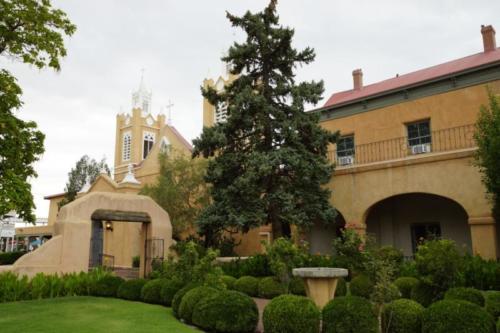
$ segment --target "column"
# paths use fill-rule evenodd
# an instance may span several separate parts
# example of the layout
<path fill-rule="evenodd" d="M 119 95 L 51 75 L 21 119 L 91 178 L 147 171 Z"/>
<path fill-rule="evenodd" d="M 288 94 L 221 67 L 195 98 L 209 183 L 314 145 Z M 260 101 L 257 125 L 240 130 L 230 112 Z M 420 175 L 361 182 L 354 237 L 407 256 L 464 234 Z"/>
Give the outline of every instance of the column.
<path fill-rule="evenodd" d="M 479 255 L 485 259 L 497 259 L 498 253 L 497 234 L 495 221 L 491 215 L 487 214 L 483 216 L 469 216 L 468 223 L 470 227 L 473 254 Z"/>

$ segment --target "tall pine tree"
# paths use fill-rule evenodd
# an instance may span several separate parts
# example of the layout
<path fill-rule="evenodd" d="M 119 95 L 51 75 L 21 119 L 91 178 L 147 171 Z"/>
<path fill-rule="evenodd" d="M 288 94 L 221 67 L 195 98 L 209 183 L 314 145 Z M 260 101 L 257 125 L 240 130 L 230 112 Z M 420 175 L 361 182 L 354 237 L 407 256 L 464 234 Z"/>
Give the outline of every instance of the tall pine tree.
<path fill-rule="evenodd" d="M 203 211 L 198 220 L 200 232 L 210 239 L 212 234 L 225 230 L 237 230 L 245 232 L 252 228 L 268 224 L 272 225 L 273 238 L 290 235 L 290 225 L 309 227 L 316 223 L 332 224 L 337 214 L 329 202 L 331 191 L 321 186 L 329 182 L 334 166 L 328 162 L 326 155 L 329 144 L 336 141 L 337 133 L 332 133 L 319 126 L 319 115 L 304 112 L 304 104 L 317 104 L 323 92 L 323 82 L 295 82 L 295 72 L 297 66 L 311 63 L 315 57 L 313 49 L 307 48 L 299 52 L 291 46 L 294 29 L 281 26 L 276 11 L 277 0 L 271 0 L 269 5 L 260 13 L 247 12 L 241 18 L 227 13 L 228 18 L 234 27 L 242 28 L 248 34 L 245 43 L 233 43 L 223 60 L 231 65 L 231 73 L 239 77 L 226 86 L 221 93 L 212 88 L 202 89 L 202 94 L 209 102 L 217 107 L 227 106 L 227 121 L 204 129 L 200 137 L 194 140 L 194 156 L 214 157 L 209 163 L 206 179 L 212 186 L 213 203 Z"/>

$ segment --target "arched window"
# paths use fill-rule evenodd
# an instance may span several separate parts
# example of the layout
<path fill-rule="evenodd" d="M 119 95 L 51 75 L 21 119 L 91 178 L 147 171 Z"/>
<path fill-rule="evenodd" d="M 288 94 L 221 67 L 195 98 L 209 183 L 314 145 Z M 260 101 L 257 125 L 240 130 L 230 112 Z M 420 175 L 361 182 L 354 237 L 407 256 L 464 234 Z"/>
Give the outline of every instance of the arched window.
<path fill-rule="evenodd" d="M 143 138 L 143 159 L 145 159 L 151 150 L 154 144 L 154 135 L 153 133 L 145 132 Z"/>
<path fill-rule="evenodd" d="M 168 155 L 170 154 L 171 146 L 170 142 L 169 141 L 166 137 L 163 137 L 161 141 L 160 147 L 160 151 L 165 154 Z"/>
<path fill-rule="evenodd" d="M 122 157 L 122 161 L 129 161 L 131 156 L 131 134 L 128 132 L 123 134 L 123 138 Z"/>

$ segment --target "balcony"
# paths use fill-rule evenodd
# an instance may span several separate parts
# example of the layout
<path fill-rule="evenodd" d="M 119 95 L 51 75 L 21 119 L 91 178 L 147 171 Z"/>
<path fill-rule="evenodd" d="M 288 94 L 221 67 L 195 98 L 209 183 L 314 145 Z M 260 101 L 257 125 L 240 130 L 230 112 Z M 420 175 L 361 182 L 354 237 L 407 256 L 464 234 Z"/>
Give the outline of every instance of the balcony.
<path fill-rule="evenodd" d="M 431 132 L 430 142 L 426 143 L 410 145 L 408 137 L 402 137 L 355 146 L 352 155 L 343 151 L 342 156 L 338 156 L 335 149 L 328 151 L 328 159 L 336 163 L 337 168 L 346 168 L 354 166 L 374 163 L 388 161 L 422 157 L 432 154 L 457 151 L 466 149 L 475 148 L 476 144 L 473 138 L 475 127 L 474 123 L 462 126 L 439 130 Z"/>

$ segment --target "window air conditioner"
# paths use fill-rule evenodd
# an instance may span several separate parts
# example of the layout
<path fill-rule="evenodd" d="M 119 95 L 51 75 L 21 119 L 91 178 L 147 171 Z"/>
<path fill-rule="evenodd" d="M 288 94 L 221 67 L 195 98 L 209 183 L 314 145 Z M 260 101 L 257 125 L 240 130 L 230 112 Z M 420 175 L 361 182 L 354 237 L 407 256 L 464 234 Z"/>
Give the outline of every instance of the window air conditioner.
<path fill-rule="evenodd" d="M 412 154 L 416 154 L 429 153 L 431 152 L 431 149 L 430 144 L 417 144 L 419 145 L 415 145 L 411 146 L 411 150 Z"/>
<path fill-rule="evenodd" d="M 341 156 L 343 157 L 338 157 L 338 164 L 341 166 L 351 165 L 354 164 L 354 157 L 352 156 Z"/>

